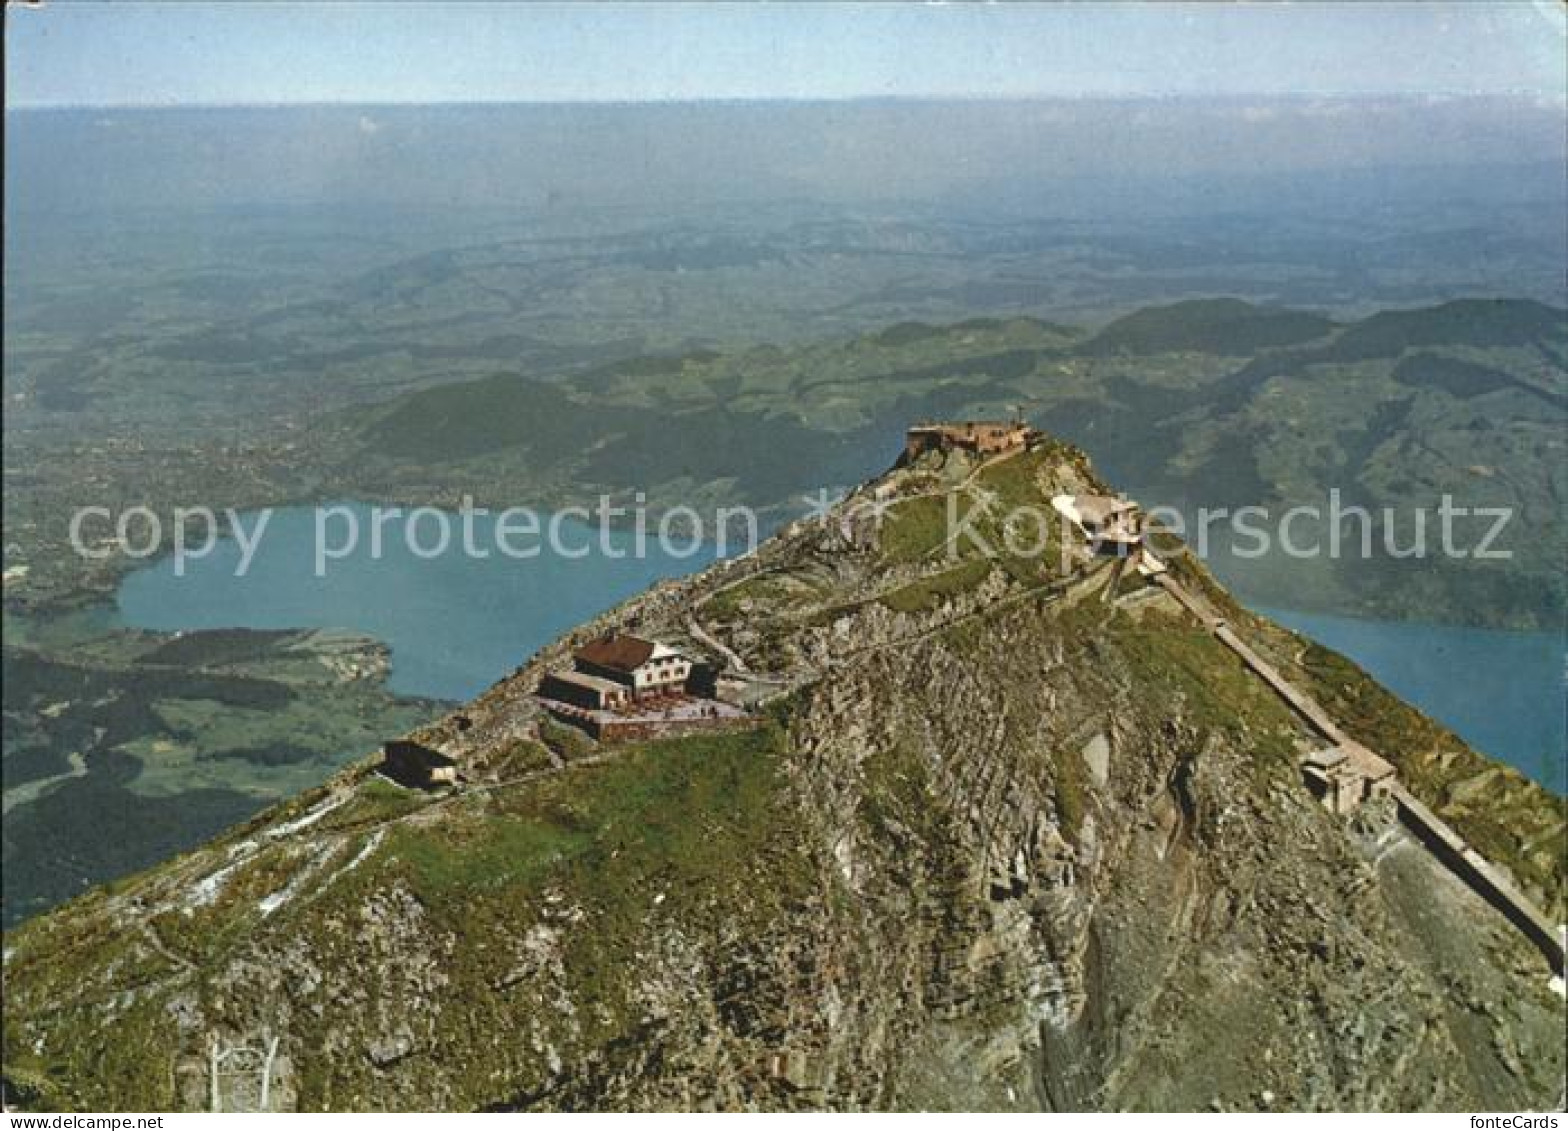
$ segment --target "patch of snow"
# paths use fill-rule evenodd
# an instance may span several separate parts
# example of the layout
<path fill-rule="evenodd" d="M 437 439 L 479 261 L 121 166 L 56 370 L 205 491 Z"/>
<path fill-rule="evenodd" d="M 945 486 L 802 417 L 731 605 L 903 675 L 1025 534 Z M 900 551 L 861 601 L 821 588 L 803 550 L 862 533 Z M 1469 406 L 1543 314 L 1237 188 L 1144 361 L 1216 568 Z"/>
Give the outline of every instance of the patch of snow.
<path fill-rule="evenodd" d="M 280 889 L 258 901 L 258 910 L 263 917 L 268 916 L 292 899 L 318 869 L 322 859 L 318 857 L 303 867 Z"/>
<path fill-rule="evenodd" d="M 836 841 L 832 849 L 832 853 L 844 880 L 853 888 L 857 887 L 857 871 L 854 853 L 849 838 L 845 836 Z"/>
<path fill-rule="evenodd" d="M 385 829 L 377 829 L 351 861 L 341 869 L 338 876 L 352 870 L 365 860 L 379 845 L 384 838 L 385 834 Z"/>
<path fill-rule="evenodd" d="M 228 878 L 244 861 L 236 861 L 203 877 L 192 889 L 184 905 L 187 910 L 211 904 Z"/>
<path fill-rule="evenodd" d="M 1095 783 L 1102 787 L 1108 784 L 1111 750 L 1109 738 L 1103 732 L 1093 736 L 1082 748 L 1082 757 L 1088 768 Z"/>
<path fill-rule="evenodd" d="M 271 839 L 277 839 L 292 834 L 317 822 L 329 813 L 347 802 L 350 796 L 345 793 L 336 796 L 308 811 L 300 817 L 268 831 L 267 836 Z"/>
<path fill-rule="evenodd" d="M 333 840 L 324 848 L 317 851 L 284 887 L 258 901 L 258 909 L 263 917 L 271 914 L 295 896 L 312 877 L 320 873 L 342 844 L 341 840 Z M 377 829 L 366 841 L 355 855 L 344 865 L 325 878 L 320 886 L 324 888 L 355 868 L 371 855 L 380 844 L 385 836 L 385 829 Z"/>

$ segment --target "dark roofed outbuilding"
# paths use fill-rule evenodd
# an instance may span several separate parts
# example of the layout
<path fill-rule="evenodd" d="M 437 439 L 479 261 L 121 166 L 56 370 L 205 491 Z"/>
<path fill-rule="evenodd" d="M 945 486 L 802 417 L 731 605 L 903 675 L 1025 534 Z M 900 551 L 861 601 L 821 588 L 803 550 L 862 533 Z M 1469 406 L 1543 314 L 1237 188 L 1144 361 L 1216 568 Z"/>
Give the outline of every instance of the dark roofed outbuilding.
<path fill-rule="evenodd" d="M 383 750 L 382 772 L 394 781 L 413 788 L 428 788 L 442 784 L 455 784 L 458 778 L 456 761 L 444 753 L 419 743 L 407 740 L 395 740 L 385 743 Z"/>

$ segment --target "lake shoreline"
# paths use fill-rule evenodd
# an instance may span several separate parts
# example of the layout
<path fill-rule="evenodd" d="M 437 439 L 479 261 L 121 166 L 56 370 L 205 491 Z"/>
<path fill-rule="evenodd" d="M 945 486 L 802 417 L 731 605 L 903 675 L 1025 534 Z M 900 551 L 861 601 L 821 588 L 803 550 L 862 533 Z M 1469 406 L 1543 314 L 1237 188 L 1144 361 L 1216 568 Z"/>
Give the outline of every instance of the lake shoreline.
<path fill-rule="evenodd" d="M 319 506 L 371 509 L 384 503 L 344 500 L 275 510 L 288 529 L 281 548 L 295 550 L 293 563 L 279 563 L 275 552 L 264 560 L 284 570 L 267 574 L 255 592 L 245 593 L 252 578 L 223 577 L 222 563 L 237 552 L 232 541 L 176 578 L 168 555 L 124 576 L 112 606 L 126 627 L 169 630 L 229 627 L 345 627 L 373 636 L 393 650 L 388 689 L 396 694 L 458 703 L 474 697 L 555 637 L 659 580 L 688 575 L 715 561 L 711 542 L 690 557 L 662 557 L 654 544 L 646 557 L 592 555 L 563 562 L 548 555 L 524 559 L 417 559 L 396 542 L 390 561 L 338 560 L 338 577 L 304 578 L 299 567 L 314 557 L 299 551 L 300 521 L 309 522 Z M 1551 703 L 1561 703 L 1562 637 L 1552 632 L 1372 618 L 1259 604 L 1257 611 L 1344 654 L 1394 691 L 1494 759 L 1513 766 L 1559 795 L 1568 793 Z M 1400 655 L 1446 657 L 1445 662 L 1506 671 L 1524 655 L 1531 667 L 1526 692 L 1509 699 L 1511 715 L 1527 720 L 1517 735 L 1485 725 L 1497 694 L 1468 699 L 1442 678 L 1443 664 L 1416 672 L 1400 667 Z M 592 543 L 601 535 L 599 528 L 582 524 L 575 536 Z M 463 624 L 474 634 L 466 649 L 480 654 L 461 656 Z M 378 626 L 389 606 L 410 611 Z M 427 663 L 421 651 L 440 651 L 435 663 Z M 1499 664 L 1489 648 L 1515 659 Z M 357 576 L 373 593 L 344 581 Z M 300 590 L 320 589 L 315 597 L 302 600 Z M 631 538 L 629 531 L 614 531 L 613 538 Z"/>

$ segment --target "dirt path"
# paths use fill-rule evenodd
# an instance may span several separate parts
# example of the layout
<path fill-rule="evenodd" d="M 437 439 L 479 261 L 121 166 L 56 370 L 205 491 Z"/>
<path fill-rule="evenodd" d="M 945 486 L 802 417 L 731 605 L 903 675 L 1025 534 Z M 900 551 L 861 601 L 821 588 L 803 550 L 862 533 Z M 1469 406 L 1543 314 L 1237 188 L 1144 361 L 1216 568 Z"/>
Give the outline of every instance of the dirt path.
<path fill-rule="evenodd" d="M 740 674 L 750 674 L 749 668 L 739 654 L 710 633 L 699 623 L 694 614 L 687 617 L 686 626 L 691 635 L 701 643 L 722 655 L 733 670 Z"/>

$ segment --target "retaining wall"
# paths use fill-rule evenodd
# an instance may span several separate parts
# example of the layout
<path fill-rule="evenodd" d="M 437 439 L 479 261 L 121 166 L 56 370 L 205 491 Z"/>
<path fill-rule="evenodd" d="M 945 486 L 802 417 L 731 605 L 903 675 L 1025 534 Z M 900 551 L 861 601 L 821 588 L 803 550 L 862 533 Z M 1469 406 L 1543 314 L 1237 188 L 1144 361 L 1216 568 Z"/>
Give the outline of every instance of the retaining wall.
<path fill-rule="evenodd" d="M 1395 784 L 1390 791 L 1396 802 L 1401 818 L 1414 835 L 1473 889 L 1503 914 L 1543 952 L 1554 970 L 1563 973 L 1565 965 L 1565 945 L 1561 929 L 1545 918 L 1499 869 L 1466 844 L 1460 835 L 1401 785 Z"/>

